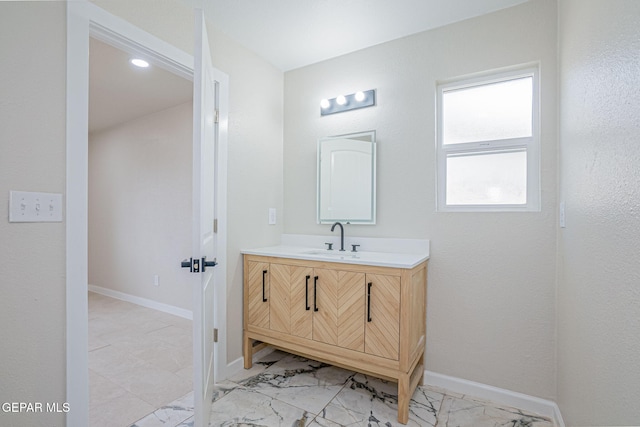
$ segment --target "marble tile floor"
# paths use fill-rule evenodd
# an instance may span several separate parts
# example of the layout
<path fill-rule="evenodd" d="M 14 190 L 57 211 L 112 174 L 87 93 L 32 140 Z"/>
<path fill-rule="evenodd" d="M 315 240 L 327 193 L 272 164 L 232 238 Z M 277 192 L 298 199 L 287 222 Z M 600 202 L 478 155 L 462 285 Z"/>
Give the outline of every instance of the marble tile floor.
<path fill-rule="evenodd" d="M 259 359 L 250 370 L 244 370 L 229 380 L 216 385 L 209 426 L 322 427 L 358 426 L 377 427 L 402 426 L 397 421 L 397 396 L 395 384 L 275 350 Z M 416 391 L 411 401 L 408 426 L 469 427 L 554 427 L 551 420 L 513 408 L 502 406 L 422 385 Z M 188 394 L 181 399 L 154 412 L 134 423 L 131 427 L 182 427 L 193 426 L 193 394 Z"/>
<path fill-rule="evenodd" d="M 192 373 L 192 326 L 189 320 L 98 294 L 90 291 L 88 295 L 89 315 L 89 425 L 93 427 L 128 426 L 146 415 L 171 404 L 193 390 Z"/>

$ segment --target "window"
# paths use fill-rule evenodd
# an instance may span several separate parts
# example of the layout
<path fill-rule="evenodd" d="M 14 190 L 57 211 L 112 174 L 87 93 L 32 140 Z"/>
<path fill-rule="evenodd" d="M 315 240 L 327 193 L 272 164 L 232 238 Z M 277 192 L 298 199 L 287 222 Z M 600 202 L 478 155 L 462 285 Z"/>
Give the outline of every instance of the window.
<path fill-rule="evenodd" d="M 438 86 L 437 99 L 438 128 L 437 137 L 437 203 L 439 211 L 540 211 L 539 168 L 538 101 L 538 69 L 527 69 L 442 84 Z"/>

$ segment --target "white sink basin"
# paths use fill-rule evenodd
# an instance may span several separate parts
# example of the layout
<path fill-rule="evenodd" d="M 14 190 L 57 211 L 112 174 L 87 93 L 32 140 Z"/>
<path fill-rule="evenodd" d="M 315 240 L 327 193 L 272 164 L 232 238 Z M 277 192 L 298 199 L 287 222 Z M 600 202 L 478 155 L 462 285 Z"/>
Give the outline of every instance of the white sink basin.
<path fill-rule="evenodd" d="M 308 251 L 299 252 L 306 255 L 323 256 L 331 257 L 346 258 L 357 258 L 359 257 L 357 252 L 340 251 L 332 250 L 333 251 L 325 250 L 312 250 Z"/>

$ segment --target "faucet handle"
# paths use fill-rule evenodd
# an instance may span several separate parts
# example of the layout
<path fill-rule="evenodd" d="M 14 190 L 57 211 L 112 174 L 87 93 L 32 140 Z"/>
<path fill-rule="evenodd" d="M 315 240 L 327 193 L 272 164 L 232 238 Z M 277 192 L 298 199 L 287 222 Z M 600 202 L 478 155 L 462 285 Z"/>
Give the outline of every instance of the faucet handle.
<path fill-rule="evenodd" d="M 332 243 L 326 242 L 325 245 L 327 245 L 327 250 L 333 250 L 332 245 L 334 244 Z"/>
<path fill-rule="evenodd" d="M 357 252 L 357 247 L 361 246 L 358 244 L 353 244 L 351 245 L 352 247 L 352 252 Z"/>

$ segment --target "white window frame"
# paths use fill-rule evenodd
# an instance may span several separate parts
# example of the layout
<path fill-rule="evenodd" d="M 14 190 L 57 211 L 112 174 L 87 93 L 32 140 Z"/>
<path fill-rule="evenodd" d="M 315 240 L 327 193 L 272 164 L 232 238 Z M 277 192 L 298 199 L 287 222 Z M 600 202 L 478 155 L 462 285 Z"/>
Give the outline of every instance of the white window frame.
<path fill-rule="evenodd" d="M 540 212 L 540 162 L 539 87 L 539 66 L 529 67 L 487 74 L 440 83 L 437 87 L 436 124 L 436 153 L 437 211 L 444 212 Z M 442 108 L 443 94 L 448 91 L 491 84 L 524 77 L 532 77 L 532 135 L 528 137 L 473 142 L 454 144 L 443 144 L 443 112 Z M 468 155 L 520 151 L 525 149 L 527 157 L 527 199 L 525 204 L 480 204 L 446 205 L 446 197 L 447 157 L 453 155 Z"/>

